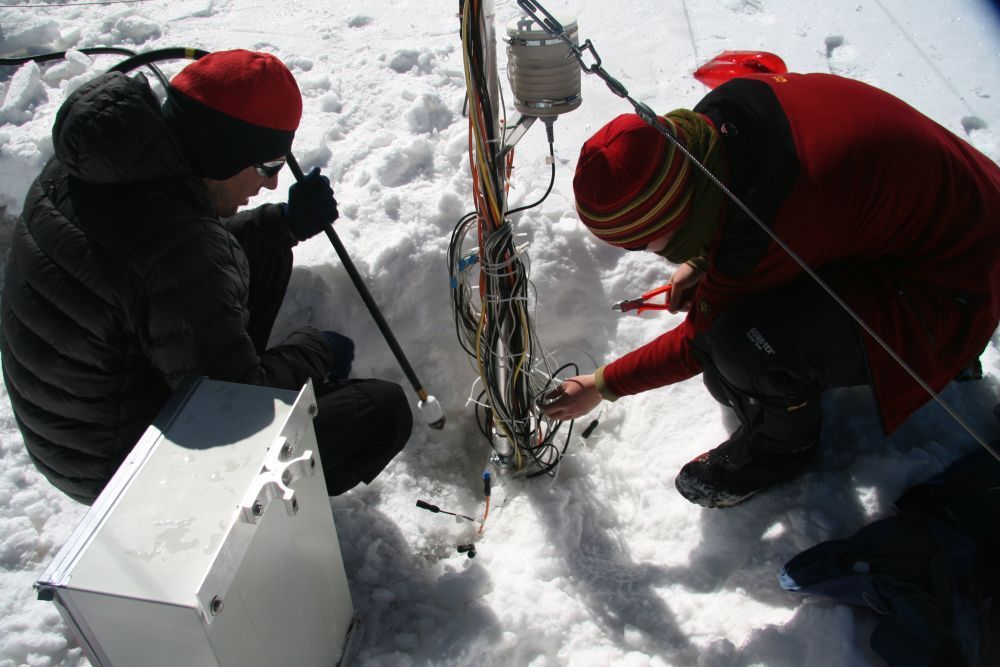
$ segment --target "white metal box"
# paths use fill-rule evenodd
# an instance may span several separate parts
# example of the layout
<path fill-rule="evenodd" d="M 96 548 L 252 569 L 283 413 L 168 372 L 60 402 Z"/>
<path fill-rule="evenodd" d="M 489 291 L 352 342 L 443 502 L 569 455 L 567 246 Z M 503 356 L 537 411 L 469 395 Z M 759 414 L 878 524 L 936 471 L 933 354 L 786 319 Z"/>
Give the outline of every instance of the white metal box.
<path fill-rule="evenodd" d="M 191 666 L 244 667 L 285 665 L 330 667 L 341 662 L 355 619 L 312 423 L 317 404 L 310 384 L 298 392 L 200 379 L 177 390 L 36 584 L 40 599 L 52 599 L 94 665 L 121 667 Z"/>

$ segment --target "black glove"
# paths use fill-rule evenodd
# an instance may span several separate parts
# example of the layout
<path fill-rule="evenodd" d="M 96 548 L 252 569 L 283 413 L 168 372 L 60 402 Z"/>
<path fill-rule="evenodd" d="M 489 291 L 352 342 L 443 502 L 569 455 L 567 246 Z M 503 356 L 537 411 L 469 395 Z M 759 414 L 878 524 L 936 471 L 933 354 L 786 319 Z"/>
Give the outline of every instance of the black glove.
<path fill-rule="evenodd" d="M 317 166 L 307 175 L 289 188 L 288 200 L 285 210 L 285 222 L 297 240 L 303 241 L 323 231 L 327 224 L 332 224 L 339 216 L 336 200 L 328 177 L 320 175 L 320 170 Z"/>
<path fill-rule="evenodd" d="M 334 331 L 322 331 L 324 336 L 332 349 L 333 353 L 334 362 L 326 378 L 330 381 L 339 381 L 347 378 L 350 372 L 353 359 L 354 359 L 354 344 L 352 339 Z"/>

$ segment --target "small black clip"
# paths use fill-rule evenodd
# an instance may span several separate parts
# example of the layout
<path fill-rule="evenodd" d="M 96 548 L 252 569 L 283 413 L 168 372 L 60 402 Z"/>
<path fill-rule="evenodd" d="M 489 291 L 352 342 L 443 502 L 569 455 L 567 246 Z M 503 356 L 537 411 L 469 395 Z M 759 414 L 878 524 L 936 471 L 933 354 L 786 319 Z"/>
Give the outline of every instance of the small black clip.
<path fill-rule="evenodd" d="M 459 545 L 456 550 L 460 553 L 466 553 L 469 559 L 476 557 L 476 550 L 474 544 L 467 544 L 463 545 Z"/>

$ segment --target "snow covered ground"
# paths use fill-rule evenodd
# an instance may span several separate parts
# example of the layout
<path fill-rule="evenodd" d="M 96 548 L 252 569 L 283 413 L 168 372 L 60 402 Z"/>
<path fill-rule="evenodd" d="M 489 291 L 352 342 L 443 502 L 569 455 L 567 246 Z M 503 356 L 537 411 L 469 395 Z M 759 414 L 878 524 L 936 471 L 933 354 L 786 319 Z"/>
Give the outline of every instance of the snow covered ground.
<path fill-rule="evenodd" d="M 270 2 L 239 0 L 59 4 L 42 0 L 0 2 L 0 56 L 112 45 L 144 50 L 169 46 L 271 50 L 291 66 L 305 97 L 305 114 L 294 148 L 302 167 L 320 166 L 333 177 L 342 215 L 336 228 L 428 390 L 442 402 L 449 420 L 443 432 L 417 426 L 410 444 L 377 481 L 332 500 L 355 605 L 366 621 L 356 663 L 364 665 L 829 665 L 877 664 L 867 645 L 873 614 L 783 592 L 775 577 L 786 560 L 817 542 L 847 535 L 886 512 L 900 492 L 979 446 L 936 405 L 927 405 L 890 439 L 882 436 L 868 391 L 846 389 L 827 396 L 822 457 L 802 477 L 728 511 L 710 511 L 688 504 L 674 490 L 673 477 L 682 464 L 726 437 L 723 415 L 697 379 L 605 406 L 593 436 L 574 440 L 556 480 L 499 476 L 493 488 L 494 506 L 473 560 L 454 550 L 473 537 L 471 525 L 416 509 L 418 497 L 470 516 L 481 513 L 481 475 L 489 456 L 466 401 L 476 378 L 453 333 L 445 259 L 451 227 L 472 207 L 456 1 Z M 661 111 L 693 106 L 707 90 L 690 72 L 724 49 L 761 49 L 779 53 L 793 71 L 835 72 L 894 92 L 996 160 L 1000 158 L 1000 22 L 995 5 L 981 0 L 916 3 L 905 0 L 694 0 L 609 3 L 602 0 L 547 0 L 549 11 L 578 18 L 581 37 L 593 40 L 606 68 L 638 99 Z M 555 122 L 557 181 L 545 203 L 518 216 L 517 229 L 529 246 L 537 299 L 536 324 L 544 346 L 587 371 L 676 325 L 679 315 L 618 316 L 608 306 L 666 281 L 669 268 L 652 254 L 618 252 L 594 240 L 576 220 L 570 184 L 579 147 L 604 122 L 631 109 L 594 77 L 584 78 L 584 105 Z M 32 585 L 86 511 L 47 484 L 29 463 L 4 394 L 0 409 L 0 665 L 87 665 L 52 603 L 36 601 Z M 53 151 L 49 133 L 55 112 L 69 91 L 120 58 L 74 54 L 60 62 L 0 70 L 0 198 L 2 255 L 27 186 Z M 275 334 L 304 323 L 345 332 L 359 343 L 355 375 L 385 377 L 407 384 L 328 242 L 322 235 L 299 247 L 292 286 Z M 988 440 L 1000 435 L 991 411 L 998 398 L 1000 339 L 996 335 L 983 357 L 986 379 L 948 388 L 942 396 Z M 517 147 L 511 206 L 536 201 L 549 182 L 543 130 L 534 127 Z M 514 0 L 497 0 L 498 32 L 521 13 Z M 279 201 L 292 176 L 285 170 L 279 192 L 264 192 L 259 201 Z M 183 63 L 162 66 L 171 75 Z"/>

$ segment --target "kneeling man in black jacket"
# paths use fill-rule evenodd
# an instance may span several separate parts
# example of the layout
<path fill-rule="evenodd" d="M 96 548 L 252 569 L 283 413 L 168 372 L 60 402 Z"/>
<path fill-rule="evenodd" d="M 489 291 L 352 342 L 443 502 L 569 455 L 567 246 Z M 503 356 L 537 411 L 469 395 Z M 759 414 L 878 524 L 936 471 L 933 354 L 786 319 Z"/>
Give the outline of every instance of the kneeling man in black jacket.
<path fill-rule="evenodd" d="M 339 333 L 302 327 L 271 348 L 267 344 L 292 271 L 292 246 L 320 232 L 339 215 L 329 180 L 316 169 L 289 189 L 288 204 L 270 204 L 237 214 L 262 187 L 273 190 L 301 117 L 303 100 L 288 67 L 270 54 L 238 50 L 212 53 L 187 66 L 172 79 L 163 108 L 143 78 L 108 72 L 73 92 L 59 110 L 53 128 L 55 154 L 31 186 L 12 243 L 2 303 L 2 356 L 4 381 L 31 460 L 52 483 L 77 501 L 92 503 L 177 386 L 191 376 L 297 390 L 311 378 L 318 394 L 319 412 L 315 425 L 328 491 L 334 495 L 375 478 L 408 440 L 413 422 L 400 386 L 379 380 L 348 380 L 354 344 Z"/>

